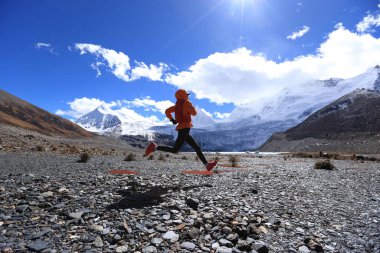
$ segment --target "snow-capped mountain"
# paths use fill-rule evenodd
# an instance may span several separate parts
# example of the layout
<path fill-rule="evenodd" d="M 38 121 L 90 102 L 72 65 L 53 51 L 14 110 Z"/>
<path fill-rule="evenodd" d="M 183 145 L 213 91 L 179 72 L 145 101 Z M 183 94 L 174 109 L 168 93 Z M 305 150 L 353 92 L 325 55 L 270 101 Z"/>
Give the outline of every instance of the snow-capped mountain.
<path fill-rule="evenodd" d="M 200 129 L 207 128 L 208 128 L 214 125 L 215 123 L 215 122 L 210 115 L 207 114 L 202 108 L 198 107 L 196 107 L 197 114 L 196 116 L 192 118 L 193 125 L 197 128 L 202 128 Z"/>
<path fill-rule="evenodd" d="M 260 146 L 275 132 L 281 132 L 295 126 L 305 120 L 308 116 L 341 97 L 357 89 L 380 89 L 380 67 L 377 66 L 356 77 L 348 79 L 339 79 L 317 80 L 285 89 L 277 95 L 259 100 L 252 103 L 237 106 L 224 122 L 215 122 L 210 115 L 200 108 L 196 107 L 198 114 L 193 119 L 194 128 L 192 132 L 198 142 L 202 143 L 205 150 L 217 150 L 234 151 L 251 150 Z M 113 110 L 103 105 L 78 119 L 77 123 L 91 131 L 119 135 L 141 135 L 154 138 L 155 133 L 176 137 L 177 133 L 174 126 L 169 122 L 164 123 L 154 119 L 148 119 L 127 108 L 122 108 L 118 110 Z"/>
<path fill-rule="evenodd" d="M 152 134 L 153 135 L 154 131 L 148 129 L 155 125 L 158 125 L 155 120 L 151 120 L 148 118 L 146 118 L 127 108 L 123 108 L 116 110 L 112 110 L 107 104 L 102 104 L 101 106 L 77 119 L 76 123 L 89 131 L 95 132 L 103 134 L 108 134 L 116 136 L 125 135 L 141 135 L 146 136 L 151 139 Z"/>
<path fill-rule="evenodd" d="M 301 85 L 286 89 L 276 96 L 260 100 L 253 103 L 237 106 L 230 115 L 229 120 L 234 121 L 248 118 L 252 121 L 259 123 L 275 120 L 287 120 L 291 119 L 298 120 L 303 120 L 312 113 L 344 95 L 361 88 L 370 89 L 375 89 L 375 86 L 380 86 L 380 67 L 376 66 L 365 73 L 353 78 L 347 79 L 340 79 L 318 80 Z"/>
<path fill-rule="evenodd" d="M 338 99 L 314 113 L 301 123 L 296 126 L 281 133 L 275 133 L 260 149 L 266 151 L 318 151 L 322 150 L 327 151 L 336 151 L 368 153 L 376 153 L 380 152 L 380 148 L 379 144 L 380 138 L 380 119 L 379 115 L 380 105 L 380 91 L 376 90 L 358 89 Z"/>
<path fill-rule="evenodd" d="M 78 124 L 84 128 L 90 131 L 97 132 L 102 132 L 111 131 L 117 127 L 122 123 L 119 118 L 115 115 L 113 115 L 113 113 L 111 109 L 105 105 L 101 105 L 101 106 L 77 119 L 76 122 Z"/>
<path fill-rule="evenodd" d="M 380 67 L 376 66 L 365 73 L 353 78 L 347 79 L 340 79 L 318 80 L 294 87 L 283 90 L 281 94 L 245 105 L 237 106 L 228 118 L 228 122 L 216 124 L 211 128 L 206 131 L 194 129 L 193 133 L 197 140 L 204 143 L 204 149 L 215 150 L 239 151 L 255 149 L 265 142 L 274 132 L 281 132 L 295 126 L 305 120 L 308 116 L 337 99 L 357 89 L 378 89 L 380 85 Z"/>

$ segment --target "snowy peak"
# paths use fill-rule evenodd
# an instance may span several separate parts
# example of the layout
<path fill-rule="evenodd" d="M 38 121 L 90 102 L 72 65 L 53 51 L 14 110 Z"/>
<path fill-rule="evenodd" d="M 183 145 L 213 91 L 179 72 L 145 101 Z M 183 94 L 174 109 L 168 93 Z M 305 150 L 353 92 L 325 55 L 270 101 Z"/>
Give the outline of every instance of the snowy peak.
<path fill-rule="evenodd" d="M 98 131 L 103 131 L 110 128 L 114 128 L 120 125 L 121 123 L 120 119 L 115 115 L 113 115 L 111 109 L 105 105 L 101 105 L 93 111 L 86 114 L 77 119 L 76 123 L 77 123 L 86 129 L 93 131 L 100 132 Z"/>
<path fill-rule="evenodd" d="M 194 117 L 192 117 L 193 126 L 196 128 L 206 128 L 211 126 L 215 124 L 215 122 L 210 115 L 205 112 L 202 108 L 198 107 L 196 107 L 197 115 Z"/>

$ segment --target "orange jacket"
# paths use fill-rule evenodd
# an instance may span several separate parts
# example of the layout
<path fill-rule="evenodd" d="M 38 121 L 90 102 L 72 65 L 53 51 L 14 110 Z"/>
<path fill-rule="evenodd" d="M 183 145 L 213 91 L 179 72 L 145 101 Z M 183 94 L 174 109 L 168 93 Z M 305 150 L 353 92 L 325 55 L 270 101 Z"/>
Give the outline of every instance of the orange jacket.
<path fill-rule="evenodd" d="M 181 99 L 185 100 L 184 104 L 183 105 L 183 115 L 190 115 L 195 116 L 197 114 L 196 110 L 192 104 L 188 99 L 188 96 L 186 91 L 182 89 L 179 89 L 175 94 L 175 96 L 177 100 Z M 184 129 L 185 128 L 189 128 L 193 127 L 191 119 L 191 116 L 189 117 L 189 121 L 182 122 L 177 125 L 176 130 Z M 175 113 L 175 106 L 172 106 L 167 109 L 166 109 L 165 113 L 166 115 L 170 120 L 173 119 L 172 113 Z"/>

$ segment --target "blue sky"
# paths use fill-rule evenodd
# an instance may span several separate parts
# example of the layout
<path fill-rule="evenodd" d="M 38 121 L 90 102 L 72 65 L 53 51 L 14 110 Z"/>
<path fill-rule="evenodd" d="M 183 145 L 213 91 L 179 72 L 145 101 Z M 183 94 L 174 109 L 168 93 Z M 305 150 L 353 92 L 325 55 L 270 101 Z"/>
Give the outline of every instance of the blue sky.
<path fill-rule="evenodd" d="M 256 102 L 259 98 L 270 96 L 295 82 L 334 77 L 347 78 L 363 72 L 374 64 L 379 64 L 380 46 L 380 0 L 338 0 L 330 1 L 298 0 L 177 0 L 73 1 L 1 0 L 0 5 L 0 88 L 5 90 L 51 112 L 73 119 L 104 102 L 115 108 L 126 107 L 145 117 L 155 115 L 159 121 L 163 119 L 163 109 L 175 100 L 173 94 L 179 87 L 193 91 L 191 98 L 194 103 L 216 117 L 226 117 L 238 104 Z"/>

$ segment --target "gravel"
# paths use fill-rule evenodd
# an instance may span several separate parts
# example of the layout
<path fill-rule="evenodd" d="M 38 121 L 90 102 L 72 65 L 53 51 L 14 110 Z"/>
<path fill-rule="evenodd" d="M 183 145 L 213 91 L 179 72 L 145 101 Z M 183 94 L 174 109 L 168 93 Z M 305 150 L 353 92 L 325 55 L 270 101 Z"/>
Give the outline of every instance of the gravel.
<path fill-rule="evenodd" d="M 249 154 L 241 154 L 239 161 L 240 168 L 218 168 L 219 172 L 228 169 L 229 173 L 219 173 L 209 176 L 185 175 L 180 170 L 204 170 L 200 162 L 196 162 L 194 154 L 186 153 L 187 160 L 180 159 L 184 154 L 172 155 L 164 161 L 142 159 L 142 154 L 137 155 L 136 161 L 125 162 L 122 156 L 93 156 L 88 163 L 77 163 L 78 155 L 66 155 L 47 152 L 0 152 L 0 252 L 7 252 L 211 252 L 380 252 L 380 164 L 375 162 L 332 161 L 337 169 L 333 171 L 314 170 L 315 159 L 288 158 L 285 162 L 282 156 L 266 156 L 259 158 Z M 114 175 L 109 173 L 111 169 L 124 169 L 139 171 L 138 175 Z M 219 163 L 228 163 L 228 156 L 221 155 Z M 209 159 L 216 154 L 208 154 Z"/>

